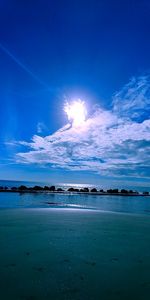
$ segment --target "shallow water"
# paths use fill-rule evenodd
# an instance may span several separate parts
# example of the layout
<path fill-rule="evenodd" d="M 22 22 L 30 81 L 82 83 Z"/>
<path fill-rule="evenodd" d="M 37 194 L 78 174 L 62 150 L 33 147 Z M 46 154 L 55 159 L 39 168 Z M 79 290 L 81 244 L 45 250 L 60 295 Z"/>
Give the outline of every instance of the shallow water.
<path fill-rule="evenodd" d="M 108 213 L 101 213 L 97 211 L 64 209 L 0 209 L 0 235 L 1 239 L 0 256 L 0 299 L 5 300 L 101 300 L 99 299 L 108 300 L 149 300 L 150 290 L 150 256 L 149 252 L 150 240 L 150 217 L 142 215 L 135 215 Z"/>
<path fill-rule="evenodd" d="M 55 207 L 62 208 L 60 207 L 71 208 L 75 208 L 90 209 L 106 211 L 118 212 L 138 214 L 145 214 L 150 215 L 150 197 L 136 196 L 113 196 L 107 195 L 103 196 L 97 195 L 86 195 L 84 194 L 80 195 L 74 194 L 67 195 L 69 194 L 61 194 L 39 193 L 24 193 L 26 194 L 0 192 L 0 208 L 48 208 Z"/>

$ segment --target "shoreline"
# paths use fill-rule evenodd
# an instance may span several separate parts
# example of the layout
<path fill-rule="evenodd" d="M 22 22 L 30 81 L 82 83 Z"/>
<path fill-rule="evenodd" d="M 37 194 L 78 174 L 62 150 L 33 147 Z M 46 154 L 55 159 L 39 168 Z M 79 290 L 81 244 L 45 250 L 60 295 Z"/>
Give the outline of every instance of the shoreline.
<path fill-rule="evenodd" d="M 37 213 L 46 214 L 67 214 L 65 215 L 72 213 L 70 214 L 85 215 L 99 215 L 101 218 L 101 215 L 109 216 L 113 215 L 117 217 L 121 217 L 121 216 L 125 218 L 131 217 L 138 218 L 144 218 L 142 219 L 148 218 L 149 220 L 149 215 L 138 213 L 127 212 L 117 211 L 105 210 L 89 208 L 73 207 L 62 207 L 58 206 L 58 207 L 34 207 L 20 208 L 22 207 L 16 208 L 16 207 L 12 209 L 13 208 L 5 208 L 1 209 L 0 207 L 0 214 L 3 212 L 8 212 L 12 213 L 13 210 L 14 214 L 18 211 L 21 213 L 26 214 L 26 212 L 29 216 L 30 212 L 32 214 L 39 214 Z"/>

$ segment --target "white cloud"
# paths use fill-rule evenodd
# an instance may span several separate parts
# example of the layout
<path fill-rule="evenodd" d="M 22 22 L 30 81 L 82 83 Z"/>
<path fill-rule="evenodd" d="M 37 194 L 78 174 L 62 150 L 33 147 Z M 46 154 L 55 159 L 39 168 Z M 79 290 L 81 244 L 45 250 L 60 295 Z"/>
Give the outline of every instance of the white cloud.
<path fill-rule="evenodd" d="M 48 131 L 48 129 L 44 123 L 42 122 L 38 122 L 37 127 L 37 133 L 40 134 L 41 134 Z"/>
<path fill-rule="evenodd" d="M 113 97 L 112 107 L 112 111 L 104 110 L 98 107 L 95 112 L 80 128 L 72 127 L 68 124 L 53 134 L 48 136 L 42 137 L 38 135 L 34 135 L 31 142 L 19 142 L 24 146 L 29 150 L 17 154 L 17 162 L 26 163 L 35 163 L 41 165 L 48 165 L 52 167 L 73 170 L 81 170 L 95 172 L 105 175 L 120 176 L 149 176 L 150 166 L 150 122 L 149 118 L 150 108 L 150 79 L 147 75 L 137 79 L 133 78 L 124 88 Z"/>

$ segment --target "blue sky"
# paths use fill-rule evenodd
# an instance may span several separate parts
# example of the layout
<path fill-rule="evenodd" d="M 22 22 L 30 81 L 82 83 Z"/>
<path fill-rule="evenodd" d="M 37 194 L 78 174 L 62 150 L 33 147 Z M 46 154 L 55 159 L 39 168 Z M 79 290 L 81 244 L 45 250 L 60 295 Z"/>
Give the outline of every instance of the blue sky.
<path fill-rule="evenodd" d="M 102 180 L 149 181 L 150 168 L 149 164 L 150 142 L 150 125 L 149 121 L 150 105 L 150 78 L 149 74 L 150 66 L 150 41 L 149 37 L 150 23 L 150 4 L 148 0 L 136 1 L 94 1 L 29 1 L 1 0 L 0 5 L 0 146 L 0 179 L 19 179 L 60 182 L 85 182 L 98 183 Z M 82 128 L 66 128 L 68 121 L 63 109 L 65 100 L 71 101 L 80 98 L 86 103 L 88 113 L 86 122 Z"/>

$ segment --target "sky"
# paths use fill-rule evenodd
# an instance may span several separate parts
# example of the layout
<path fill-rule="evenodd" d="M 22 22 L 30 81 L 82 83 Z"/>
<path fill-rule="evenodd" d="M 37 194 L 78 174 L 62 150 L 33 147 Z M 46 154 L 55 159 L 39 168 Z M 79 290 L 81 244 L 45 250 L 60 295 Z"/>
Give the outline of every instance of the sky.
<path fill-rule="evenodd" d="M 29 1 L 1 0 L 0 5 L 0 179 L 27 180 L 51 182 L 94 183 L 119 181 L 143 184 L 143 182 L 149 183 L 150 173 L 150 57 L 150 41 L 149 37 L 150 25 L 150 0 L 123 1 L 99 0 L 62 1 L 34 0 Z M 84 102 L 87 112 L 86 119 L 81 126 L 76 127 L 69 121 L 63 107 L 66 102 L 71 103 L 78 99 Z"/>

